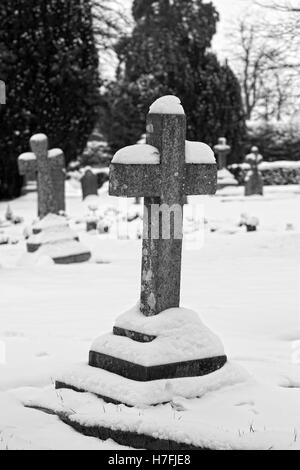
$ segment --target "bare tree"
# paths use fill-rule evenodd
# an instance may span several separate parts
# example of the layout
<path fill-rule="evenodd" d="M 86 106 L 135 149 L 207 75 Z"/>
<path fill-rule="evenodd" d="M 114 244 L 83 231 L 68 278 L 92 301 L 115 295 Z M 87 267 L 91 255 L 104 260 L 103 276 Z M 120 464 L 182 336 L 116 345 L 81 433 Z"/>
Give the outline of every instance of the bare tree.
<path fill-rule="evenodd" d="M 261 6 L 276 13 L 272 21 L 264 24 L 265 30 L 269 32 L 270 37 L 278 39 L 281 43 L 289 52 L 290 57 L 294 54 L 298 54 L 300 43 L 300 0 L 257 0 L 256 4 Z M 285 68 L 295 68 L 295 66 L 300 67 L 300 61 L 297 56 L 297 60 L 286 61 Z"/>
<path fill-rule="evenodd" d="M 262 93 L 266 94 L 266 88 L 265 84 L 268 80 L 268 71 L 280 60 L 280 51 L 268 39 L 263 37 L 259 23 L 252 19 L 247 18 L 243 18 L 238 21 L 235 35 L 233 37 L 234 54 L 232 56 L 240 81 L 243 95 L 246 119 L 251 119 L 255 110 L 262 100 Z"/>
<path fill-rule="evenodd" d="M 99 49 L 107 51 L 111 49 L 115 41 L 118 39 L 120 32 L 130 25 L 130 21 L 128 17 L 126 9 L 120 0 L 114 0 L 114 3 L 110 0 L 90 0 L 92 8 L 94 25 L 94 32 Z"/>
<path fill-rule="evenodd" d="M 299 71 L 292 48 L 287 43 L 279 33 L 279 28 L 271 27 L 271 22 L 267 23 L 258 16 L 249 15 L 238 20 L 234 34 L 231 34 L 232 40 L 232 45 L 230 53 L 231 60 L 239 78 L 242 90 L 246 119 L 249 120 L 257 118 L 281 120 L 287 114 L 291 113 L 297 102 L 299 91 L 295 85 Z"/>
<path fill-rule="evenodd" d="M 264 0 L 259 1 L 259 0 L 255 2 L 255 3 L 260 6 L 282 12 L 297 13 L 300 12 L 299 0 L 268 0 L 264 1 Z"/>
<path fill-rule="evenodd" d="M 105 77 L 110 80 L 114 76 L 117 65 L 117 61 L 114 47 L 120 36 L 125 31 L 131 29 L 131 19 L 127 9 L 122 1 L 123 0 L 89 0 L 92 6 L 94 33 L 99 52 L 100 66 Z"/>

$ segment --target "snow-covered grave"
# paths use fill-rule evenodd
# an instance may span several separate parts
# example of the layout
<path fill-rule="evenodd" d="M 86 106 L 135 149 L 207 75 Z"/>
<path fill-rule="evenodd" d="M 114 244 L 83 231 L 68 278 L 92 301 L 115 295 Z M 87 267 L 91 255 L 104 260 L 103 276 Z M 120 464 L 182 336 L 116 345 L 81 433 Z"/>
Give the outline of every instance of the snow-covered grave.
<path fill-rule="evenodd" d="M 27 241 L 27 249 L 28 253 L 35 253 L 34 262 L 38 263 L 51 260 L 57 264 L 64 264 L 79 263 L 87 261 L 91 258 L 91 253 L 85 246 L 81 244 L 78 237 L 69 227 L 66 218 L 61 215 L 65 210 L 65 164 L 63 152 L 59 149 L 55 149 L 48 151 L 48 139 L 46 135 L 42 134 L 35 134 L 30 140 L 30 144 L 33 152 L 26 153 L 19 156 L 18 161 L 20 174 L 31 177 L 37 175 L 38 211 L 39 220 L 28 230 L 32 232 Z"/>
<path fill-rule="evenodd" d="M 135 240 L 117 241 L 109 235 L 92 236 L 86 233 L 84 224 L 77 226 L 80 237 L 94 254 L 93 261 L 86 264 L 63 266 L 47 264 L 33 265 L 20 262 L 25 244 L 0 246 L 0 391 L 0 449 L 121 449 L 116 443 L 82 435 L 62 421 L 71 421 L 75 429 L 109 427 L 114 429 L 119 437 L 127 431 L 135 432 L 137 446 L 143 437 L 166 439 L 166 448 L 180 442 L 197 448 L 236 449 L 300 449 L 299 435 L 300 423 L 300 355 L 299 300 L 299 242 L 300 224 L 299 213 L 300 191 L 298 186 L 266 187 L 265 197 L 243 198 L 243 188 L 226 188 L 213 197 L 198 196 L 189 198 L 189 219 L 198 205 L 205 205 L 205 243 L 201 246 L 183 242 L 182 279 L 182 304 L 199 313 L 202 321 L 210 326 L 221 339 L 229 359 L 226 365 L 214 373 L 202 377 L 159 380 L 147 382 L 132 381 L 99 369 L 86 367 L 86 353 L 97 331 L 102 334 L 110 331 L 112 321 L 119 327 L 144 329 L 149 336 L 157 334 L 158 328 L 164 332 L 159 342 L 177 341 L 176 323 L 180 330 L 186 318 L 178 313 L 174 327 L 170 329 L 168 315 L 145 318 L 134 309 L 119 318 L 119 313 L 131 307 L 138 296 L 140 253 L 140 242 Z M 71 228 L 84 212 L 80 189 L 67 182 L 67 204 Z M 36 194 L 31 193 L 11 203 L 13 211 L 23 216 L 27 225 L 35 216 Z M 72 378 L 77 388 L 93 392 L 80 394 L 71 390 L 56 390 L 48 385 L 59 376 L 65 380 Z M 249 234 L 239 224 L 242 213 L 260 219 L 259 231 Z M 108 404 L 97 397 L 102 391 L 118 400 L 126 394 L 128 405 Z M 101 192 L 100 206 L 126 207 L 119 200 Z M 0 230 L 12 236 L 21 236 L 24 225 L 11 226 Z M 222 346 L 217 339 L 209 344 L 217 348 L 212 353 L 222 353 Z M 104 254 L 111 259 L 111 264 L 99 263 Z M 196 336 L 206 329 L 198 319 L 200 329 L 192 333 Z M 39 411 L 35 407 L 54 412 L 62 418 Z M 0 216 L 5 213 L 7 204 L 0 203 Z M 152 407 L 159 398 L 167 403 Z M 195 314 L 185 311 L 191 322 Z M 70 369 L 70 362 L 79 363 Z M 199 398 L 191 398 L 196 392 Z M 105 385 L 99 381 L 100 374 Z"/>

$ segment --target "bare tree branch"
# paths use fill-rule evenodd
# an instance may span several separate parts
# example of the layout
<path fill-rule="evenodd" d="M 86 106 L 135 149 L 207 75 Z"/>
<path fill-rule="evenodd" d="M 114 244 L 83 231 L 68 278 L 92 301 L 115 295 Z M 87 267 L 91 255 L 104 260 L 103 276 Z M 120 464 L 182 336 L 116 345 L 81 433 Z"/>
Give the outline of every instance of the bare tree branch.
<path fill-rule="evenodd" d="M 289 1 L 277 1 L 275 0 L 271 1 L 255 0 L 255 4 L 261 7 L 278 11 L 283 12 L 295 12 L 300 13 L 300 6 L 295 6 L 293 2 Z"/>

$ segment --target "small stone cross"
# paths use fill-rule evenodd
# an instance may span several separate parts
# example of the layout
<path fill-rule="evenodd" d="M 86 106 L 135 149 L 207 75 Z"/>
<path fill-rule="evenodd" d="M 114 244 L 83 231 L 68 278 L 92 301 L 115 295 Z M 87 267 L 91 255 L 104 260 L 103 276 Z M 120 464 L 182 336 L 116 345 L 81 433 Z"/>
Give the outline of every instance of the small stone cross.
<path fill-rule="evenodd" d="M 53 149 L 48 152 L 48 139 L 46 135 L 42 134 L 35 134 L 30 140 L 30 144 L 32 152 L 25 153 L 19 156 L 18 160 L 19 170 L 20 174 L 27 176 L 37 174 L 38 196 L 38 215 L 41 219 L 50 213 L 58 213 L 65 210 L 65 163 L 63 151 L 59 149 Z"/>
<path fill-rule="evenodd" d="M 218 143 L 219 144 L 215 145 L 214 150 L 217 156 L 218 160 L 218 169 L 221 170 L 227 167 L 227 157 L 231 150 L 231 148 L 227 143 L 227 139 L 224 137 L 222 137 L 218 139 Z"/>
<path fill-rule="evenodd" d="M 184 202 L 184 196 L 195 195 L 215 194 L 217 187 L 217 169 L 212 151 L 206 144 L 186 142 L 186 116 L 178 98 L 172 96 L 159 99 L 150 109 L 147 120 L 147 145 L 132 146 L 132 153 L 138 156 L 139 164 L 130 157 L 130 147 L 124 149 L 128 157 L 122 162 L 116 158 L 112 162 L 110 170 L 110 195 L 122 197 L 144 197 L 144 231 L 142 257 L 141 303 L 140 308 L 142 313 L 146 316 L 156 315 L 170 308 L 176 308 L 180 306 L 181 261 L 182 257 L 183 221 L 182 217 Z M 160 161 L 155 164 L 142 163 L 150 146 L 159 151 Z M 169 210 L 170 236 L 165 236 L 166 230 L 166 219 L 162 213 Z"/>

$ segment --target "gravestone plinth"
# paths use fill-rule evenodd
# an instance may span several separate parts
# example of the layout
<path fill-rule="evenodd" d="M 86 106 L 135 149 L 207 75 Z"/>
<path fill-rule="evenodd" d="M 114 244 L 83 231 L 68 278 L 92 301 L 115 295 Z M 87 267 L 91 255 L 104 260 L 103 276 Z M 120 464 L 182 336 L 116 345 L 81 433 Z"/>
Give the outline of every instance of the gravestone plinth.
<path fill-rule="evenodd" d="M 69 226 L 68 222 L 65 217 L 54 215 L 56 214 L 49 214 L 32 226 L 32 234 L 28 239 L 26 243 L 27 247 L 27 251 L 37 257 L 42 256 L 47 256 L 51 258 L 55 264 L 69 264 L 85 262 L 91 258 L 91 252 L 80 241 L 77 235 Z"/>

